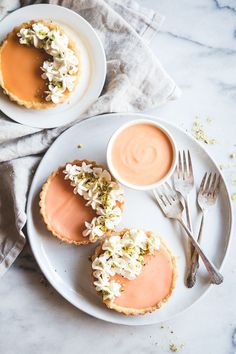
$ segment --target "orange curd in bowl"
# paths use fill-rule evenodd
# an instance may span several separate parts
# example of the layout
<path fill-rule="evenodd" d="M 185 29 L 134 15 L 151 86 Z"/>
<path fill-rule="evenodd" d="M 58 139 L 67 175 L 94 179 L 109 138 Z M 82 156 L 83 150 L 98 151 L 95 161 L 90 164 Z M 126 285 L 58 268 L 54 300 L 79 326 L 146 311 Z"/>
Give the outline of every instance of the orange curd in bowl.
<path fill-rule="evenodd" d="M 139 186 L 144 186 L 156 183 L 166 176 L 172 166 L 173 158 L 173 149 L 172 144 L 167 134 L 156 126 L 148 123 L 141 123 L 129 126 L 120 132 L 115 139 L 112 148 L 111 155 L 112 165 L 122 179 L 127 182 Z"/>

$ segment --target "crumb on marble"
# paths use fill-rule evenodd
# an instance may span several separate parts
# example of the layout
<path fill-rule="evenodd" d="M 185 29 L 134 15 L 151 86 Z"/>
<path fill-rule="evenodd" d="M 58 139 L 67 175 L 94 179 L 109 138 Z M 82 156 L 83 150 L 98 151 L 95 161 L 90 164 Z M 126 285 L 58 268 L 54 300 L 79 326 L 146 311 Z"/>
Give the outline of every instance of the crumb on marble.
<path fill-rule="evenodd" d="M 236 159 L 236 152 L 234 152 L 229 155 L 230 159 Z"/>
<path fill-rule="evenodd" d="M 178 348 L 175 344 L 171 343 L 173 344 L 170 344 L 169 348 L 171 352 L 178 352 Z"/>
<path fill-rule="evenodd" d="M 233 193 L 231 196 L 232 201 L 236 201 L 236 193 Z"/>
<path fill-rule="evenodd" d="M 183 344 L 182 344 L 179 346 L 175 345 L 177 344 L 171 343 L 169 346 L 169 350 L 172 352 L 180 352 L 182 350 L 183 346 Z"/>
<path fill-rule="evenodd" d="M 195 138 L 195 139 L 199 141 L 203 141 L 204 143 L 209 145 L 213 145 L 217 143 L 216 139 L 212 138 L 210 138 L 204 130 L 203 124 L 202 123 L 199 117 L 195 117 L 195 119 L 192 126 L 192 134 Z"/>
<path fill-rule="evenodd" d="M 207 123 L 210 124 L 213 122 L 213 118 L 208 116 L 206 119 Z"/>
<path fill-rule="evenodd" d="M 229 164 L 225 165 L 226 164 L 220 164 L 219 166 L 220 170 L 230 169 L 232 167 L 234 167 Z"/>
<path fill-rule="evenodd" d="M 82 149 L 83 147 L 83 145 L 82 144 L 78 144 L 77 147 L 78 149 Z"/>
<path fill-rule="evenodd" d="M 48 288 L 49 284 L 46 278 L 42 277 L 41 279 L 40 277 L 40 283 L 46 288 Z"/>

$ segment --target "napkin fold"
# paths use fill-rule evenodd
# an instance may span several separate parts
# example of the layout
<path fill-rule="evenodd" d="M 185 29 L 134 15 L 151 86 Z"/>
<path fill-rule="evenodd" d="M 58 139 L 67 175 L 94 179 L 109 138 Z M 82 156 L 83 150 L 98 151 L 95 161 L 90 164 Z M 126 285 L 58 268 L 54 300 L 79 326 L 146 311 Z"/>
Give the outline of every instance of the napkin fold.
<path fill-rule="evenodd" d="M 25 245 L 26 239 L 24 227 L 26 223 L 26 214 L 25 210 L 28 190 L 35 170 L 43 154 L 55 139 L 59 135 L 67 128 L 85 117 L 110 112 L 120 112 L 143 111 L 163 104 L 179 96 L 180 91 L 174 82 L 162 67 L 158 60 L 149 49 L 148 44 L 157 31 L 163 20 L 163 16 L 152 10 L 138 5 L 134 0 L 52 0 L 46 2 L 52 4 L 56 4 L 70 8 L 85 18 L 94 28 L 101 40 L 105 49 L 107 61 L 107 75 L 102 94 L 78 120 L 66 126 L 52 129 L 37 129 L 15 123 L 0 111 L 0 174 L 1 178 L 0 189 L 0 276 L 9 268 Z M 0 19 L 19 7 L 46 1 L 23 0 L 20 2 L 16 0 L 0 0 Z"/>

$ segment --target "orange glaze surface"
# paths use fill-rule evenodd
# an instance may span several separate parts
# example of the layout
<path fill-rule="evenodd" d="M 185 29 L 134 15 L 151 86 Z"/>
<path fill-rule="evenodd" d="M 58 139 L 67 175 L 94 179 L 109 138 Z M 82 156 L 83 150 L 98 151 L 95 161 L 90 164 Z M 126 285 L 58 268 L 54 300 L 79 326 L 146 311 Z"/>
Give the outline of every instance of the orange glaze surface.
<path fill-rule="evenodd" d="M 119 275 L 115 275 L 112 279 L 120 282 L 124 290 L 119 297 L 115 298 L 114 304 L 124 307 L 138 309 L 148 308 L 156 305 L 169 295 L 173 286 L 173 265 L 171 257 L 167 250 L 161 245 L 160 249 L 153 255 L 148 255 L 144 256 L 145 264 L 139 276 L 133 280 L 129 280 Z"/>
<path fill-rule="evenodd" d="M 22 100 L 27 101 L 41 102 L 45 101 L 45 95 L 44 91 L 47 90 L 47 81 L 41 78 L 42 71 L 40 68 L 43 64 L 44 61 L 50 59 L 50 56 L 43 50 L 37 49 L 32 46 L 23 45 L 19 43 L 19 39 L 14 31 L 8 35 L 7 39 L 4 43 L 1 53 L 1 69 L 4 85 L 7 90 Z"/>
<path fill-rule="evenodd" d="M 80 241 L 84 241 L 88 239 L 82 236 L 82 232 L 85 228 L 84 221 L 90 222 L 96 215 L 95 211 L 89 206 L 85 206 L 86 202 L 82 196 L 73 193 L 73 188 L 70 184 L 70 181 L 64 179 L 63 169 L 60 169 L 60 172 L 52 179 L 47 191 L 46 198 L 46 214 L 51 228 L 55 230 L 57 234 L 61 235 L 69 240 Z"/>
<path fill-rule="evenodd" d="M 143 186 L 152 184 L 159 181 L 167 174 L 171 167 L 173 160 L 173 151 L 171 143 L 167 135 L 156 126 L 146 123 L 139 123 L 141 124 L 131 125 L 120 132 L 114 141 L 112 149 L 112 163 L 115 169 L 120 176 L 124 180 L 135 185 Z"/>

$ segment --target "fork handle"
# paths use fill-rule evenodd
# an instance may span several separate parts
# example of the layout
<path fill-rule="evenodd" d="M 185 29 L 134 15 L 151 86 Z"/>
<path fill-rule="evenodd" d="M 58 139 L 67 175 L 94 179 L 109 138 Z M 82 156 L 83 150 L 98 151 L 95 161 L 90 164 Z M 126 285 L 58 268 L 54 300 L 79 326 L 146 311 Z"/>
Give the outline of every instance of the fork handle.
<path fill-rule="evenodd" d="M 189 273 L 187 279 L 187 284 L 189 288 L 193 287 L 196 281 L 196 276 L 199 266 L 199 257 L 198 253 L 195 248 L 191 259 Z M 197 242 L 200 244 L 203 232 L 203 227 L 205 219 L 205 214 L 207 213 L 203 211 L 198 235 Z"/>
<path fill-rule="evenodd" d="M 216 268 L 212 262 L 210 261 L 201 248 L 199 244 L 194 238 L 191 232 L 188 228 L 183 221 L 181 217 L 180 217 L 177 219 L 182 226 L 184 228 L 192 243 L 202 260 L 210 276 L 211 282 L 212 283 L 217 285 L 222 283 L 223 281 L 223 277 L 220 273 Z"/>

